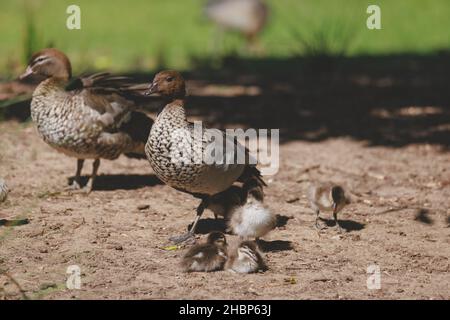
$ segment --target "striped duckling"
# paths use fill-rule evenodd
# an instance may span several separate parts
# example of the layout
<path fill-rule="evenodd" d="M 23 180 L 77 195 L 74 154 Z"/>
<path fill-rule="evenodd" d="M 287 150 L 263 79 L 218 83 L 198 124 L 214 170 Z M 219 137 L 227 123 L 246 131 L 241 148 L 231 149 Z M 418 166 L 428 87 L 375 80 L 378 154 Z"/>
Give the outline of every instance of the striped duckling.
<path fill-rule="evenodd" d="M 146 146 L 146 154 L 151 166 L 158 178 L 173 188 L 193 195 L 202 200 L 197 209 L 197 215 L 188 233 L 170 239 L 176 243 L 185 241 L 194 235 L 198 222 L 205 208 L 207 208 L 211 197 L 226 190 L 236 181 L 244 182 L 251 178 L 256 178 L 260 183 L 264 184 L 260 173 L 255 164 L 248 164 L 251 161 L 227 163 L 226 159 L 232 159 L 236 160 L 237 154 L 245 154 L 247 161 L 249 158 L 248 151 L 232 137 L 226 136 L 224 132 L 217 129 L 208 129 L 197 126 L 187 120 L 185 108 L 185 82 L 181 74 L 175 71 L 162 71 L 156 75 L 146 94 L 159 94 L 168 102 L 159 113 L 151 130 Z M 208 158 L 208 150 L 216 148 L 222 148 L 221 160 Z M 222 143 L 217 141 L 217 137 L 222 137 Z"/>
<path fill-rule="evenodd" d="M 72 188 L 80 189 L 80 176 L 85 159 L 94 159 L 92 175 L 85 189 L 89 193 L 94 183 L 100 163 L 100 158 L 112 160 L 117 158 L 122 154 L 136 158 L 145 158 L 145 144 L 153 122 L 143 113 L 132 111 L 136 101 L 141 95 L 129 84 L 125 82 L 126 78 L 120 77 L 113 77 L 106 73 L 102 73 L 76 79 L 69 84 L 72 75 L 70 61 L 64 53 L 56 49 L 51 48 L 39 51 L 32 56 L 25 73 L 21 75 L 20 79 L 36 76 L 42 80 L 33 92 L 31 104 L 31 116 L 42 139 L 50 146 L 66 155 L 77 159 L 77 168 Z"/>
<path fill-rule="evenodd" d="M 225 265 L 225 269 L 233 272 L 242 273 L 252 273 L 267 270 L 267 266 L 264 260 L 263 256 L 258 247 L 255 241 L 243 241 L 233 248 L 229 249 L 228 259 Z"/>
<path fill-rule="evenodd" d="M 343 232 L 337 218 L 337 215 L 346 205 L 350 203 L 350 199 L 345 195 L 345 191 L 341 186 L 328 182 L 326 183 L 317 183 L 310 186 L 308 195 L 310 203 L 312 208 L 316 214 L 315 226 L 317 229 L 321 229 L 318 224 L 319 217 L 320 211 L 332 212 L 336 226 L 339 232 Z"/>
<path fill-rule="evenodd" d="M 225 235 L 220 232 L 210 232 L 205 243 L 195 245 L 189 249 L 182 259 L 182 267 L 185 272 L 201 271 L 208 272 L 215 271 L 223 269 L 227 259 L 227 244 Z"/>

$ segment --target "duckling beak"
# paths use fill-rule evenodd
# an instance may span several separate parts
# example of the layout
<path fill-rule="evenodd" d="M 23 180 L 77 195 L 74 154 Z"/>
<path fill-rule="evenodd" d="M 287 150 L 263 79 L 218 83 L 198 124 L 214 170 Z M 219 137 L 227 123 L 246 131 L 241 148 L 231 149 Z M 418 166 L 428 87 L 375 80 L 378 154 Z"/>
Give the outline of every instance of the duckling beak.
<path fill-rule="evenodd" d="M 146 94 L 147 96 L 155 93 L 158 92 L 158 87 L 156 83 L 154 82 L 153 81 L 145 92 L 145 96 Z"/>
<path fill-rule="evenodd" d="M 26 78 L 32 74 L 33 74 L 34 71 L 33 70 L 30 66 L 28 66 L 24 73 L 19 76 L 19 80 L 22 80 Z"/>

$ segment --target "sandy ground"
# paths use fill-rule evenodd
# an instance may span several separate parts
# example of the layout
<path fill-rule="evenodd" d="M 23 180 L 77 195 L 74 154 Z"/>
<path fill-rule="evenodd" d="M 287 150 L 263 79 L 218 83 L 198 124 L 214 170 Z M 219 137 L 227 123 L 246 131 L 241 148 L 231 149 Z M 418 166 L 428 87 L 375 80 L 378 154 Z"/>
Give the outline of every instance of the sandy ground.
<path fill-rule="evenodd" d="M 406 299 L 450 299 L 450 232 L 449 223 L 450 172 L 448 168 L 450 153 L 433 146 L 418 144 L 398 148 L 368 146 L 364 141 L 355 141 L 348 138 L 331 138 L 318 143 L 299 141 L 290 141 L 281 145 L 281 166 L 277 175 L 266 178 L 269 185 L 266 191 L 267 205 L 287 223 L 266 236 L 263 248 L 270 269 L 263 274 L 238 275 L 223 271 L 211 273 L 182 273 L 178 264 L 186 249 L 164 250 L 170 236 L 184 231 L 193 218 L 197 200 L 160 183 L 146 161 L 133 160 L 122 157 L 115 161 L 102 161 L 97 189 L 88 196 L 63 190 L 75 170 L 75 160 L 54 151 L 39 139 L 32 124 L 0 123 L 0 174 L 7 182 L 11 190 L 7 202 L 0 204 L 0 219 L 19 220 L 28 219 L 28 223 L 16 226 L 0 226 L 0 268 L 7 272 L 0 276 L 0 298 L 13 299 L 22 297 L 18 285 L 29 298 L 62 299 L 134 299 L 210 299 Z M 331 226 L 319 234 L 313 227 L 314 215 L 308 206 L 305 194 L 310 181 L 332 181 L 343 184 L 352 195 L 353 203 L 341 212 L 340 219 L 347 232 L 340 235 L 332 227 L 331 217 L 325 215 L 323 223 Z M 79 265 L 81 272 L 81 290 L 66 289 L 67 268 L 71 265 Z M 367 289 L 367 267 L 375 263 L 381 269 L 381 290 Z M 211 213 L 206 211 L 199 230 L 204 233 L 216 226 Z M 84 174 L 90 172 L 91 163 L 86 164 Z M 200 233 L 199 242 L 206 236 Z"/>

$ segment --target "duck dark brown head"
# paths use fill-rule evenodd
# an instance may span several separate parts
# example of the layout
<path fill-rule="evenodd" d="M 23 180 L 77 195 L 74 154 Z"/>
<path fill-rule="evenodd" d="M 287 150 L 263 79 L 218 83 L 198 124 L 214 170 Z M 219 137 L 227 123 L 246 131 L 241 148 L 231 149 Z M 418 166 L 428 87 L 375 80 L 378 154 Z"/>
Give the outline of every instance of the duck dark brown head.
<path fill-rule="evenodd" d="M 167 98 L 180 99 L 184 98 L 186 94 L 185 86 L 185 82 L 183 78 L 179 72 L 171 70 L 168 70 L 159 72 L 155 77 L 153 81 L 146 92 L 146 95 L 155 94 L 155 93 Z"/>
<path fill-rule="evenodd" d="M 211 244 L 222 245 L 226 245 L 226 240 L 225 235 L 221 232 L 216 231 L 209 233 L 209 234 L 207 238 L 207 243 Z"/>
<path fill-rule="evenodd" d="M 49 78 L 51 77 L 66 80 L 70 79 L 72 71 L 70 62 L 67 56 L 62 52 L 56 49 L 52 48 L 48 48 L 35 53 L 31 58 L 28 65 L 26 71 L 18 79 L 24 79 L 30 76 L 35 75 L 41 76 L 45 78 Z"/>

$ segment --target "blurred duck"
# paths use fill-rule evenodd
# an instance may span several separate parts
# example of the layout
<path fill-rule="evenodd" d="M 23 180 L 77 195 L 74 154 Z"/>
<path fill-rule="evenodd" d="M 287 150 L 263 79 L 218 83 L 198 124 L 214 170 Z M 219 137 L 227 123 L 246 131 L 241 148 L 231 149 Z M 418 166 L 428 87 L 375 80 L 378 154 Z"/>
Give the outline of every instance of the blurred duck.
<path fill-rule="evenodd" d="M 249 152 L 232 137 L 228 136 L 224 132 L 217 129 L 207 129 L 195 130 L 194 124 L 187 120 L 185 106 L 185 82 L 180 73 L 170 70 L 160 72 L 156 75 L 146 94 L 159 94 L 167 103 L 159 113 L 151 130 L 146 146 L 146 154 L 150 164 L 158 178 L 170 186 L 180 191 L 188 193 L 202 200 L 197 208 L 197 215 L 191 227 L 187 233 L 180 236 L 171 237 L 172 241 L 176 243 L 184 242 L 193 236 L 200 218 L 204 211 L 208 207 L 212 197 L 224 191 L 233 185 L 235 181 L 244 182 L 254 177 L 261 185 L 265 185 L 260 172 L 252 162 L 224 164 L 226 159 L 236 159 L 238 154 L 244 154 L 249 161 Z M 214 159 L 205 159 L 205 155 L 210 147 L 223 149 L 221 162 Z M 215 145 L 218 135 L 223 137 L 224 144 Z"/>
<path fill-rule="evenodd" d="M 143 113 L 132 111 L 136 100 L 142 97 L 124 77 L 114 77 L 106 73 L 101 73 L 75 79 L 69 84 L 72 75 L 70 61 L 64 53 L 56 49 L 51 48 L 39 51 L 32 56 L 25 72 L 19 79 L 23 79 L 34 76 L 42 80 L 33 92 L 31 104 L 31 116 L 37 127 L 39 134 L 46 143 L 58 151 L 77 159 L 77 168 L 74 181 L 71 187 L 75 189 L 80 189 L 80 176 L 85 159 L 94 159 L 92 174 L 85 190 L 91 192 L 100 163 L 100 158 L 112 160 L 117 158 L 122 154 L 134 158 L 145 158 L 145 144 L 153 121 Z"/>
<path fill-rule="evenodd" d="M 252 273 L 257 272 L 260 270 L 264 271 L 268 269 L 262 255 L 255 241 L 241 241 L 236 247 L 229 250 L 229 256 L 224 269 L 240 273 Z"/>
<path fill-rule="evenodd" d="M 225 235 L 220 232 L 211 232 L 207 238 L 206 243 L 196 245 L 190 248 L 183 258 L 182 263 L 182 267 L 185 272 L 202 271 L 209 272 L 223 269 L 227 258 L 227 245 Z"/>
<path fill-rule="evenodd" d="M 207 17 L 218 25 L 220 29 L 227 29 L 237 31 L 244 35 L 247 41 L 248 46 L 250 47 L 255 44 L 258 35 L 264 27 L 266 23 L 268 14 L 268 9 L 264 2 L 260 0 L 211 0 L 206 3 L 205 12 Z"/>
<path fill-rule="evenodd" d="M 276 227 L 276 217 L 264 204 L 264 193 L 261 185 L 256 179 L 250 179 L 244 183 L 243 188 L 245 198 L 240 206 L 234 206 L 228 214 L 228 227 L 233 233 L 244 239 L 254 238 L 257 240 L 265 235 Z"/>
<path fill-rule="evenodd" d="M 0 203 L 6 200 L 9 190 L 7 186 L 5 181 L 1 178 L 0 179 Z"/>
<path fill-rule="evenodd" d="M 320 211 L 332 212 L 336 226 L 341 233 L 342 229 L 339 223 L 337 217 L 337 213 L 341 211 L 346 205 L 350 203 L 350 199 L 346 197 L 344 189 L 341 186 L 330 183 L 318 183 L 310 186 L 309 193 L 309 199 L 311 207 L 315 211 L 316 215 L 315 226 L 317 229 L 321 229 L 318 224 L 319 217 Z"/>

